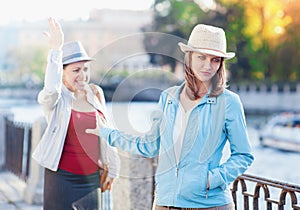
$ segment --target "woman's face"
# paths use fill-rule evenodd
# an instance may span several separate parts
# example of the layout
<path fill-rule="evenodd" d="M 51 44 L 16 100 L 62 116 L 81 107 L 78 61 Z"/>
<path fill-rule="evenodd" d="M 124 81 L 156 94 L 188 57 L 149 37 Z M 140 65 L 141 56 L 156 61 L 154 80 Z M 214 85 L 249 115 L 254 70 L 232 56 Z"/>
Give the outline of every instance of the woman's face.
<path fill-rule="evenodd" d="M 191 62 L 192 67 L 191 68 L 197 79 L 203 82 L 204 83 L 209 83 L 212 81 L 211 80 L 216 73 L 220 67 L 222 60 L 222 58 L 217 56 L 206 54 L 201 53 L 197 52 L 193 52 L 192 55 L 192 64 Z"/>
<path fill-rule="evenodd" d="M 87 63 L 86 61 L 79 61 L 81 62 L 77 62 L 69 64 L 64 67 L 63 74 L 63 82 L 66 87 L 71 91 L 74 92 L 79 90 L 83 90 L 85 85 L 88 84 L 90 77 L 90 68 L 88 68 Z"/>

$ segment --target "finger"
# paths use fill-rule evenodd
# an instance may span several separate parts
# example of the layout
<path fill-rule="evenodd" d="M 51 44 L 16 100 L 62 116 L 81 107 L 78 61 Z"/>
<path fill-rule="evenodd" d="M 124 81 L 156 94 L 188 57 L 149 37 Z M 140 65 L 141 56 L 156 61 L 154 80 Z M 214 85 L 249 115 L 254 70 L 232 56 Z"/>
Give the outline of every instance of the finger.
<path fill-rule="evenodd" d="M 106 180 L 103 184 L 103 188 L 105 192 L 107 190 L 107 186 L 108 184 Z"/>
<path fill-rule="evenodd" d="M 61 31 L 61 27 L 58 21 L 54 18 L 50 17 L 48 21 L 49 23 L 50 31 L 53 32 L 57 31 Z"/>
<path fill-rule="evenodd" d="M 55 26 L 54 21 L 54 20 L 51 16 L 48 20 L 48 21 L 50 32 L 53 32 L 55 29 L 54 24 Z"/>
<path fill-rule="evenodd" d="M 55 28 L 60 30 L 61 28 L 61 26 L 59 22 L 55 19 L 53 20 L 54 26 L 57 27 Z"/>
<path fill-rule="evenodd" d="M 50 26 L 54 25 L 54 19 L 51 17 L 49 17 L 48 20 L 49 26 Z"/>
<path fill-rule="evenodd" d="M 95 134 L 94 131 L 94 129 L 86 129 L 85 132 L 89 134 Z"/>
<path fill-rule="evenodd" d="M 112 186 L 110 181 L 107 185 L 107 190 L 111 190 L 111 186 Z"/>
<path fill-rule="evenodd" d="M 50 38 L 50 36 L 49 32 L 45 31 L 43 33 L 44 37 L 45 36 L 49 38 Z"/>

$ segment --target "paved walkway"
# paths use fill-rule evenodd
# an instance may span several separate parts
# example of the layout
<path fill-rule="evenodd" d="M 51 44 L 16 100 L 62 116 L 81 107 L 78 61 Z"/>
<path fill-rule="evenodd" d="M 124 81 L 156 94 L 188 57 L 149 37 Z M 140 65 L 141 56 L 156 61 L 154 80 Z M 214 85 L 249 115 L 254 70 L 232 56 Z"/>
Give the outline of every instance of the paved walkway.
<path fill-rule="evenodd" d="M 32 205 L 28 204 L 23 200 L 23 196 L 26 185 L 25 182 L 20 179 L 12 173 L 4 171 L 0 171 L 0 210 L 42 210 L 42 206 L 38 205 Z"/>

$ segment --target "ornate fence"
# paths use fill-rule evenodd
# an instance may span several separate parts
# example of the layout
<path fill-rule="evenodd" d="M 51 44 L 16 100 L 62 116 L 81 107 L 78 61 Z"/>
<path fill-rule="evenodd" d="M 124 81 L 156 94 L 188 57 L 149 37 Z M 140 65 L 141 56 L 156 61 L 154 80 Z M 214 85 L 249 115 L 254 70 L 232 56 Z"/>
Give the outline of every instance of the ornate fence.
<path fill-rule="evenodd" d="M 232 186 L 232 193 L 234 201 L 236 205 L 236 210 L 240 209 L 247 210 L 251 209 L 256 210 L 263 209 L 270 210 L 274 209 L 283 210 L 287 210 L 291 209 L 300 210 L 299 196 L 300 198 L 300 186 L 263 178 L 251 175 L 244 174 L 235 180 Z M 238 187 L 239 183 L 241 187 L 240 191 L 238 191 Z M 290 200 L 286 199 L 289 195 Z M 261 190 L 263 194 L 260 195 Z M 252 189 L 252 192 L 249 190 Z"/>

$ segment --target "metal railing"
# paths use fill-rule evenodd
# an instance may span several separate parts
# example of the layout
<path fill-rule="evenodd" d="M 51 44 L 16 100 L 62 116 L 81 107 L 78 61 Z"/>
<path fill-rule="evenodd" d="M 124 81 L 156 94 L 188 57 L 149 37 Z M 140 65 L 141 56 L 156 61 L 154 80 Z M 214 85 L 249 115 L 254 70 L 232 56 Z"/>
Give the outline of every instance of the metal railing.
<path fill-rule="evenodd" d="M 12 172 L 21 178 L 26 180 L 29 174 L 30 153 L 31 151 L 31 141 L 32 125 L 28 123 L 19 122 L 13 121 L 7 119 L 5 125 L 6 136 L 5 141 L 5 158 L 4 169 Z"/>
<path fill-rule="evenodd" d="M 270 210 L 274 209 L 283 210 L 291 209 L 300 210 L 299 198 L 300 196 L 300 186 L 268 179 L 263 178 L 251 175 L 244 174 L 239 177 L 234 181 L 231 189 L 233 198 L 236 205 L 236 210 L 247 210 L 251 209 L 256 210 Z M 237 194 L 239 183 L 241 187 L 241 193 Z M 260 191 L 264 192 L 262 196 L 260 196 Z M 286 199 L 289 194 L 290 200 Z M 252 193 L 250 192 L 250 188 L 252 188 Z M 238 199 L 238 195 L 240 195 L 240 200 Z M 250 202 L 252 199 L 252 203 Z M 243 205 L 244 207 L 240 206 Z"/>

